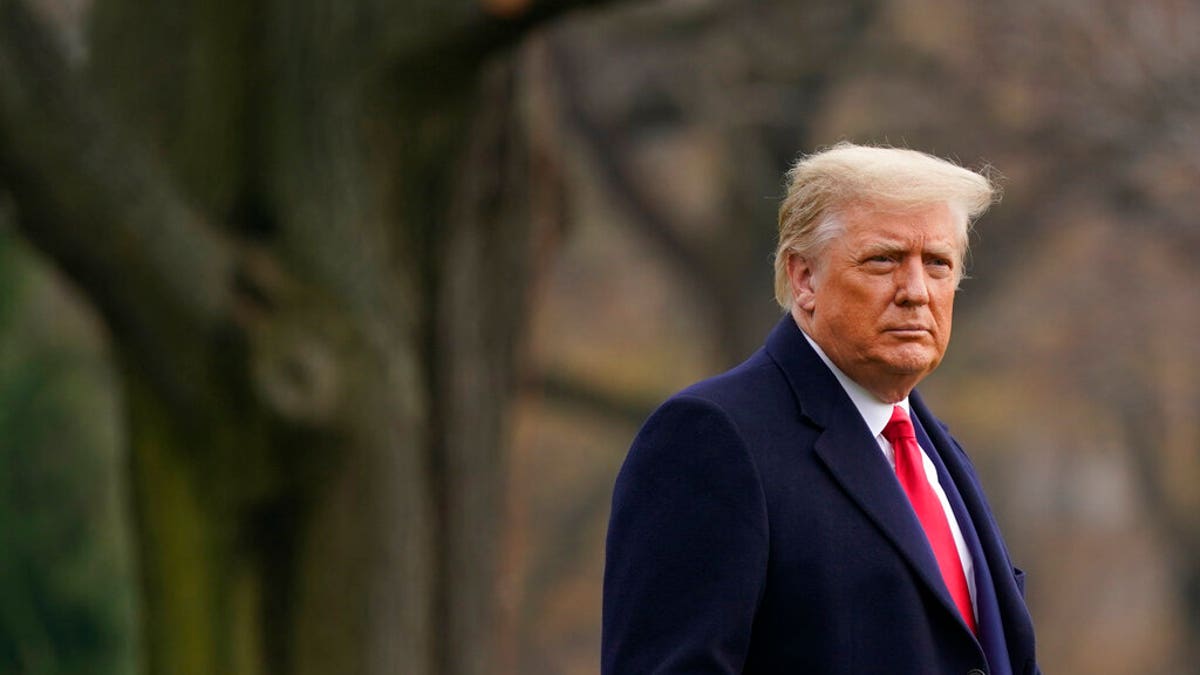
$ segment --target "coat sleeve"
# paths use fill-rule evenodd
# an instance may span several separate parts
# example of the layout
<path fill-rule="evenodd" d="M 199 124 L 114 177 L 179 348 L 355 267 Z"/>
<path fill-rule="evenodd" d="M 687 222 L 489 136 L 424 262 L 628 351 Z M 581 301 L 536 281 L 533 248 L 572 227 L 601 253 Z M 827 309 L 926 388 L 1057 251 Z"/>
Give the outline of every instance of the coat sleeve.
<path fill-rule="evenodd" d="M 711 675 L 740 673 L 747 654 L 753 621 L 765 581 L 768 545 L 766 508 L 759 477 L 742 438 L 729 416 L 714 403 L 698 397 L 676 396 L 652 415 L 636 438 L 617 478 L 607 540 L 603 600 L 602 675 L 665 674 Z"/>

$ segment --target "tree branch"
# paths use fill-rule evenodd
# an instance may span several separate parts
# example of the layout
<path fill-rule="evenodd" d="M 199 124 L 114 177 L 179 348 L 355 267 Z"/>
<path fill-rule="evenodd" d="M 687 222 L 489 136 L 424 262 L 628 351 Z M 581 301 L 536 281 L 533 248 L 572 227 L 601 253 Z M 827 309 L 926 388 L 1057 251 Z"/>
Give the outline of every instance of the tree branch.
<path fill-rule="evenodd" d="M 433 0 L 428 7 L 408 12 L 397 20 L 400 35 L 389 35 L 389 42 L 398 46 L 395 61 L 399 73 L 419 73 L 421 68 L 447 59 L 473 64 L 480 62 L 490 54 L 510 46 L 538 27 L 576 10 L 608 4 L 615 0 L 466 0 L 452 3 L 441 0 Z M 431 31 L 429 21 L 413 21 L 413 15 L 420 15 L 422 19 L 433 18 Z"/>
<path fill-rule="evenodd" d="M 138 147 L 126 141 L 70 67 L 45 27 L 20 0 L 0 0 L 0 180 L 15 198 L 18 227 L 95 301 L 114 331 L 124 334 L 135 353 L 149 358 L 166 333 L 196 336 L 183 341 L 188 344 L 223 317 L 229 299 L 232 256 L 230 248 L 185 205 L 161 170 Z M 175 368 L 163 363 L 163 375 Z M 173 379 L 188 377 L 176 372 Z"/>
<path fill-rule="evenodd" d="M 647 397 L 642 398 L 605 390 L 591 382 L 560 372 L 535 372 L 526 376 L 520 384 L 521 388 L 528 392 L 537 392 L 549 399 L 566 405 L 577 406 L 593 414 L 634 429 L 639 428 L 658 404 L 659 400 Z"/>
<path fill-rule="evenodd" d="M 687 283 L 706 289 L 704 297 L 714 297 L 720 293 L 714 272 L 714 262 L 704 255 L 703 250 L 681 235 L 670 210 L 646 195 L 624 165 L 628 142 L 616 131 L 610 128 L 586 110 L 584 94 L 578 83 L 582 77 L 575 71 L 570 55 L 559 45 L 551 43 L 549 61 L 556 88 L 561 91 L 566 125 L 575 136 L 585 144 L 590 158 L 596 163 L 603 183 L 620 202 L 631 216 L 630 223 L 637 231 L 661 251 Z"/>

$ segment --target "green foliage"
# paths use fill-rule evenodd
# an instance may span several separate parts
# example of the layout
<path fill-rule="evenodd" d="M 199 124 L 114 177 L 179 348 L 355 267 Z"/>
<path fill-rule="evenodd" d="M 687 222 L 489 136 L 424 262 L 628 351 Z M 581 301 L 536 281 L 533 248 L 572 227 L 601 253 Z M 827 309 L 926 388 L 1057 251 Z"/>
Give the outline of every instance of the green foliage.
<path fill-rule="evenodd" d="M 34 264 L 30 254 L 0 222 L 0 672 L 39 675 L 78 673 L 121 674 L 134 672 L 133 592 L 124 513 L 117 498 L 117 440 L 112 375 L 92 337 L 78 334 L 89 324 L 78 319 L 64 321 L 57 313 L 78 312 L 44 269 Z"/>

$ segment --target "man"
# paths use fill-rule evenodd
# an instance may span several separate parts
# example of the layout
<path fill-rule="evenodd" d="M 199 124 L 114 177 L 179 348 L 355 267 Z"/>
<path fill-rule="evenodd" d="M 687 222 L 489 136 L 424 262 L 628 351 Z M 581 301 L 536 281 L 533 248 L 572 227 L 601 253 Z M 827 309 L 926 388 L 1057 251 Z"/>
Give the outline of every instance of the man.
<path fill-rule="evenodd" d="M 993 202 L 994 187 L 981 175 L 916 151 L 842 144 L 800 160 L 789 174 L 789 190 L 780 210 L 775 295 L 787 312 L 759 351 L 733 370 L 680 392 L 651 416 L 634 442 L 616 483 L 607 546 L 601 671 L 607 675 L 744 673 L 1029 675 L 1037 672 L 1032 624 L 1023 600 L 1023 574 L 1013 567 L 973 469 L 960 447 L 913 389 L 941 360 L 949 339 L 955 290 L 962 276 L 969 224 Z"/>

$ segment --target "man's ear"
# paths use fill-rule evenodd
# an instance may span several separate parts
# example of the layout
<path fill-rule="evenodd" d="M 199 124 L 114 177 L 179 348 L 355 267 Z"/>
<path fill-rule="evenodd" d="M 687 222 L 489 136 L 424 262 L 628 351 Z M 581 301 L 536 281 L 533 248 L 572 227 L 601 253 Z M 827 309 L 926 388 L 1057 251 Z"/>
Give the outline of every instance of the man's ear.
<path fill-rule="evenodd" d="M 807 313 L 813 313 L 815 306 L 815 294 L 813 284 L 814 269 L 807 258 L 793 252 L 789 254 L 787 265 L 787 272 L 794 305 Z"/>

